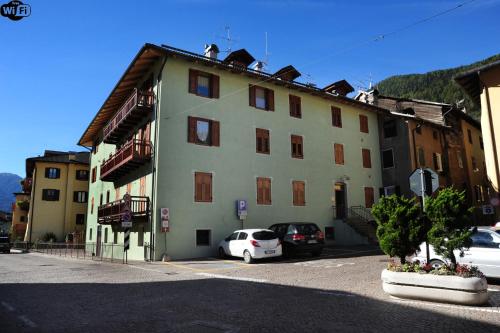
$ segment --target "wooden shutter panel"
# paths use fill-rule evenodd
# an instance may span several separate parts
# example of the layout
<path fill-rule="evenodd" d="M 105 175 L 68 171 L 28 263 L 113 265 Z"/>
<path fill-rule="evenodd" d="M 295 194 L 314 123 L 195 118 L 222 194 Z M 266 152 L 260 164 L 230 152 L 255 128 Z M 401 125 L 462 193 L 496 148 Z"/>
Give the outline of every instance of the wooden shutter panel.
<path fill-rule="evenodd" d="M 253 107 L 257 106 L 256 105 L 256 97 L 255 86 L 250 84 L 249 87 L 249 105 Z"/>
<path fill-rule="evenodd" d="M 188 89 L 189 93 L 197 94 L 197 83 L 198 71 L 193 69 L 189 69 L 189 87 Z"/>
<path fill-rule="evenodd" d="M 49 168 L 45 168 L 45 178 L 49 178 L 49 171 L 50 169 Z"/>
<path fill-rule="evenodd" d="M 204 185 L 205 193 L 203 193 L 204 201 L 212 202 L 212 174 L 210 173 L 205 173 L 203 179 L 204 177 L 204 182 L 203 180 Z"/>
<path fill-rule="evenodd" d="M 73 196 L 73 200 L 74 202 L 78 202 L 78 192 L 75 191 Z"/>
<path fill-rule="evenodd" d="M 257 188 L 257 204 L 262 204 L 263 198 L 263 191 L 262 180 L 261 178 L 257 178 L 256 184 Z"/>
<path fill-rule="evenodd" d="M 371 159 L 370 150 L 368 149 L 362 149 L 362 153 L 363 165 L 364 168 L 371 168 Z"/>
<path fill-rule="evenodd" d="M 266 89 L 267 108 L 267 110 L 272 111 L 274 111 L 275 108 L 274 103 L 274 91 L 270 89 Z"/>
<path fill-rule="evenodd" d="M 338 164 L 343 165 L 344 163 L 344 156 L 343 145 L 341 144 L 336 144 L 338 143 L 334 144 L 335 158 L 335 163 Z"/>
<path fill-rule="evenodd" d="M 198 173 L 195 173 L 195 198 L 194 198 L 196 202 L 202 201 L 202 188 L 203 190 L 202 183 L 202 174 Z"/>
<path fill-rule="evenodd" d="M 272 203 L 271 196 L 271 180 L 267 178 L 265 180 L 265 194 L 266 192 L 265 202 L 266 204 L 270 204 Z"/>
<path fill-rule="evenodd" d="M 220 123 L 217 121 L 211 121 L 211 141 L 212 146 L 220 146 Z"/>
<path fill-rule="evenodd" d="M 193 143 L 197 142 L 196 141 L 196 118 L 194 117 L 190 117 L 189 115 L 188 120 L 188 142 Z"/>
<path fill-rule="evenodd" d="M 59 200 L 59 196 L 60 192 L 59 190 L 54 190 L 54 200 L 57 201 Z"/>
<path fill-rule="evenodd" d="M 210 81 L 211 89 L 211 97 L 214 98 L 219 98 L 219 76 L 215 75 L 211 75 L 211 83 Z"/>
<path fill-rule="evenodd" d="M 360 125 L 360 131 L 364 133 L 368 133 L 369 132 L 368 125 L 368 120 L 367 116 L 363 115 L 359 115 Z"/>
<path fill-rule="evenodd" d="M 364 188 L 365 194 L 365 207 L 367 208 L 371 208 L 374 202 L 374 192 L 372 187 L 366 187 Z"/>

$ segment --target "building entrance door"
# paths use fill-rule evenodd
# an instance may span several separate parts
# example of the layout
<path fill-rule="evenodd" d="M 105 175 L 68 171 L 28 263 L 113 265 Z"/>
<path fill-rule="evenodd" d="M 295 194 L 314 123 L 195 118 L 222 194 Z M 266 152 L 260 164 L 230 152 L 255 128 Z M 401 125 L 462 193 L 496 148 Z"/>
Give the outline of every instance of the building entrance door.
<path fill-rule="evenodd" d="M 96 246 L 96 251 L 95 255 L 98 257 L 100 256 L 101 248 L 101 242 L 102 230 L 102 226 L 99 225 L 97 228 Z"/>
<path fill-rule="evenodd" d="M 336 183 L 335 186 L 335 201 L 336 211 L 335 215 L 336 219 L 342 219 L 346 218 L 347 207 L 346 188 L 345 184 L 343 183 Z"/>

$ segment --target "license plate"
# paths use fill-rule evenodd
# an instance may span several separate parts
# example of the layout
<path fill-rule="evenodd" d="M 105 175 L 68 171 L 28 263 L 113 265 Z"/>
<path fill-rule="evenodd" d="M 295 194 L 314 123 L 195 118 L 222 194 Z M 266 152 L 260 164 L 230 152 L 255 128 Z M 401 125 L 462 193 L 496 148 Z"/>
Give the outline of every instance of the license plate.
<path fill-rule="evenodd" d="M 308 243 L 310 244 L 317 243 L 317 240 L 309 240 Z"/>
<path fill-rule="evenodd" d="M 275 250 L 267 250 L 266 249 L 265 254 L 274 254 L 275 252 Z"/>

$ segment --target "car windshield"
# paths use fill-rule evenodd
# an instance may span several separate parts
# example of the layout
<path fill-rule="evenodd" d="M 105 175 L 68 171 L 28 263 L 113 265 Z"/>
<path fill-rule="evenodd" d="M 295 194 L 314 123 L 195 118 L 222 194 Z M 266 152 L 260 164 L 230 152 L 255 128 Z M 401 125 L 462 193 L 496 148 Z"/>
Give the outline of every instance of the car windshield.
<path fill-rule="evenodd" d="M 317 226 L 313 224 L 304 224 L 302 225 L 295 225 L 295 228 L 299 234 L 309 235 L 317 233 L 319 230 Z"/>
<path fill-rule="evenodd" d="M 255 240 L 269 240 L 276 239 L 277 237 L 274 232 L 270 231 L 257 231 L 259 232 L 254 232 L 252 236 Z"/>

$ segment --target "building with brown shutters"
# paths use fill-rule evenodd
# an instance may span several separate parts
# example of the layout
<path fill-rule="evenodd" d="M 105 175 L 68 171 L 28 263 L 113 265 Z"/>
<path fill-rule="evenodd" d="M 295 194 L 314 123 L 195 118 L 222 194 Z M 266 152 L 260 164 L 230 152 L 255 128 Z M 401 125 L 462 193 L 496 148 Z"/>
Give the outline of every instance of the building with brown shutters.
<path fill-rule="evenodd" d="M 500 60 L 471 70 L 457 76 L 455 80 L 465 91 L 471 97 L 475 104 L 481 107 L 481 120 L 483 139 L 482 145 L 484 145 L 485 157 L 488 180 L 492 190 L 487 196 L 488 202 L 496 211 L 496 221 L 500 220 L 500 119 Z"/>
<path fill-rule="evenodd" d="M 477 224 L 484 224 L 488 222 L 488 217 L 482 215 L 482 207 L 488 200 L 487 196 L 489 187 L 485 171 L 481 127 L 479 123 L 462 110 L 450 104 L 419 100 L 386 96 L 380 95 L 376 89 L 369 92 L 361 92 L 355 99 L 390 110 L 390 114 L 381 114 L 378 119 L 379 127 L 383 182 L 384 186 L 379 190 L 381 195 L 400 194 L 410 197 L 414 195 L 409 188 L 408 176 L 418 167 L 429 167 L 438 173 L 440 186 L 445 187 L 452 186 L 457 189 L 466 191 L 469 204 L 475 207 L 475 215 Z"/>
<path fill-rule="evenodd" d="M 265 73 L 260 62 L 251 68 L 254 58 L 244 49 L 232 52 L 223 59 L 217 59 L 217 47 L 209 45 L 203 55 L 171 47 L 146 44 L 138 53 L 81 137 L 79 145 L 92 147 L 86 243 L 95 248 L 97 255 L 110 256 L 106 249 L 112 244 L 122 245 L 124 241 L 124 223 L 130 216 L 132 223 L 128 259 L 158 260 L 165 256 L 178 259 L 215 255 L 218 242 L 236 229 L 247 228 L 265 228 L 275 223 L 305 221 L 317 223 L 328 236 L 328 241 L 344 244 L 366 243 L 367 239 L 355 231 L 346 221 L 352 210 L 367 212 L 378 197 L 378 188 L 382 186 L 377 114 L 387 112 L 381 108 L 356 101 L 345 96 L 352 88 L 346 81 L 339 81 L 322 89 L 295 81 L 301 74 L 292 66 L 286 66 L 274 73 Z M 235 208 L 236 200 L 246 200 L 248 211 L 245 220 L 239 220 Z"/>
<path fill-rule="evenodd" d="M 54 233 L 57 242 L 69 240 L 82 243 L 84 237 L 88 194 L 89 172 L 89 152 L 63 152 L 46 150 L 43 156 L 27 158 L 26 163 L 26 177 L 23 182 L 23 193 L 19 194 L 18 199 L 28 200 L 28 207 L 19 207 L 19 212 L 16 207 L 15 214 L 17 228 L 16 235 L 22 236 L 23 240 L 32 243 L 43 240 L 46 233 Z"/>

